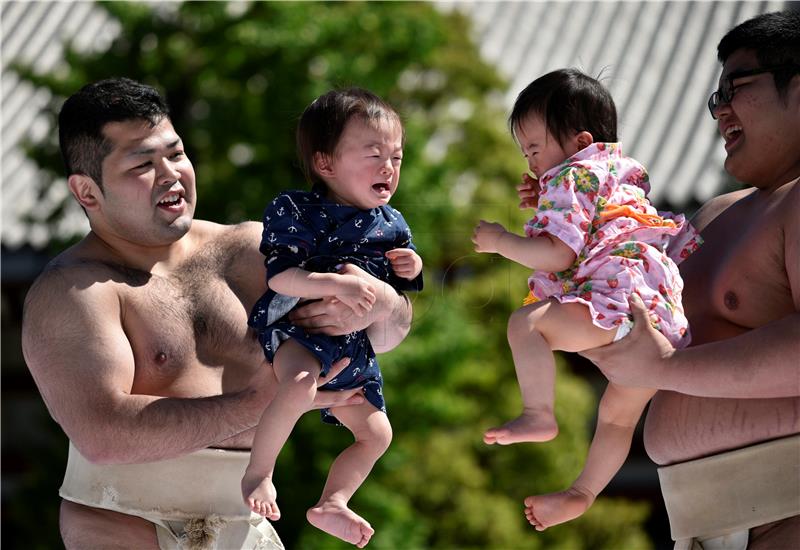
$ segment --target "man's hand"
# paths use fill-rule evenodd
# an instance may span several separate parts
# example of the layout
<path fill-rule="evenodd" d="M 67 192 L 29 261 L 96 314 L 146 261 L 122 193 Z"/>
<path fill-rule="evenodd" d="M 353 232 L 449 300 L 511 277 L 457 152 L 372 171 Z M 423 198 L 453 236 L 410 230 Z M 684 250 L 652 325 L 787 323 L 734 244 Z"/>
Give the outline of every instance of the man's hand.
<path fill-rule="evenodd" d="M 481 220 L 475 229 L 472 238 L 476 252 L 487 253 L 496 253 L 498 250 L 498 243 L 502 235 L 507 232 L 503 225 L 496 223 Z"/>
<path fill-rule="evenodd" d="M 634 320 L 634 325 L 630 333 L 619 341 L 603 347 L 587 350 L 579 353 L 597 365 L 610 382 L 625 386 L 659 389 L 663 388 L 662 377 L 667 368 L 667 362 L 675 350 L 667 339 L 651 325 L 646 307 L 638 295 L 632 294 L 628 301 Z"/>
<path fill-rule="evenodd" d="M 334 407 L 338 407 L 361 404 L 364 400 L 364 396 L 360 387 L 355 389 L 342 391 L 329 391 L 321 389 L 317 392 L 312 407 L 314 409 L 318 409 Z M 334 363 L 326 376 L 318 378 L 318 388 L 338 376 L 350 363 L 350 358 L 344 358 Z"/>
<path fill-rule="evenodd" d="M 519 207 L 520 209 L 533 208 L 537 207 L 540 187 L 538 180 L 527 173 L 522 173 L 522 183 L 516 187 L 520 200 Z"/>
<path fill-rule="evenodd" d="M 213 442 L 212 446 L 224 448 L 239 448 L 246 449 L 251 447 L 255 428 L 265 409 L 275 396 L 278 386 L 278 381 L 270 364 L 265 361 L 253 374 L 248 383 L 249 390 L 245 392 L 248 400 L 248 414 L 251 424 L 248 428 L 237 434 L 219 441 Z M 362 404 L 365 399 L 361 388 L 351 390 L 339 391 L 328 391 L 321 389 L 317 392 L 310 410 Z M 343 358 L 333 364 L 327 376 L 318 378 L 317 387 L 322 386 L 340 374 L 350 363 L 350 358 Z"/>
<path fill-rule="evenodd" d="M 405 279 L 412 280 L 419 275 L 422 270 L 423 264 L 421 257 L 413 250 L 409 248 L 398 248 L 388 251 L 385 255 L 389 260 L 396 275 Z"/>

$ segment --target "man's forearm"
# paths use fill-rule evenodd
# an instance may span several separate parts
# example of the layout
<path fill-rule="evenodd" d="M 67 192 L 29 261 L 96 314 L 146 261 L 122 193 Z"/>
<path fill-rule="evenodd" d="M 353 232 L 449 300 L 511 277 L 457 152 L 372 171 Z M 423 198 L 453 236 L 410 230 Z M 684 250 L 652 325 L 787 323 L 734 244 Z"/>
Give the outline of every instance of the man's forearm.
<path fill-rule="evenodd" d="M 99 463 L 140 463 L 172 458 L 210 446 L 218 445 L 253 427 L 257 422 L 265 402 L 263 395 L 259 396 L 253 389 L 240 392 L 203 398 L 179 398 L 130 395 L 122 400 L 109 415 L 98 415 L 82 429 L 69 430 L 70 439 L 87 459 Z"/>
<path fill-rule="evenodd" d="M 386 284 L 386 290 L 383 294 L 383 299 L 387 301 L 387 313 L 384 317 L 378 318 L 367 328 L 367 334 L 375 353 L 383 353 L 391 350 L 401 343 L 410 331 L 413 310 L 409 300 L 404 294 L 399 294 L 390 286 Z"/>
<path fill-rule="evenodd" d="M 695 396 L 729 398 L 771 398 L 800 396 L 800 313 L 795 313 L 779 320 L 732 338 L 675 351 L 666 361 L 661 373 L 662 383 L 657 387 Z"/>

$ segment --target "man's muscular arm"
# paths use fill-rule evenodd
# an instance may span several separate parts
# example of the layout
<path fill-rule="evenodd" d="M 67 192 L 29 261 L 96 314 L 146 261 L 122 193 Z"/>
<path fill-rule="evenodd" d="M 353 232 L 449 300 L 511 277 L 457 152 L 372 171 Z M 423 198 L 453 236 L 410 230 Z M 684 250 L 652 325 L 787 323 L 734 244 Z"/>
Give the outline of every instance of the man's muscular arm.
<path fill-rule="evenodd" d="M 254 426 L 277 388 L 272 369 L 258 369 L 248 389 L 223 395 L 186 398 L 133 394 L 135 363 L 133 351 L 122 324 L 122 313 L 119 296 L 108 283 L 82 284 L 70 281 L 56 269 L 44 274 L 27 296 L 23 322 L 22 343 L 26 361 L 50 413 L 81 453 L 94 463 L 132 463 L 153 461 L 182 455 L 229 439 Z"/>
<path fill-rule="evenodd" d="M 800 356 L 800 313 L 795 313 L 773 322 L 735 337 L 679 350 L 674 350 L 664 336 L 650 326 L 644 304 L 634 296 L 630 301 L 635 325 L 630 335 L 613 344 L 580 353 L 595 363 L 610 381 L 621 385 L 668 390 L 700 397 L 741 398 L 769 398 L 792 397 L 800 395 L 800 368 L 797 361 Z"/>
<path fill-rule="evenodd" d="M 412 306 L 407 297 L 399 293 L 390 285 L 372 276 L 354 265 L 346 264 L 339 273 L 352 274 L 367 279 L 375 290 L 376 300 L 371 311 L 360 317 L 356 316 L 349 307 L 335 299 L 327 298 L 299 307 L 290 314 L 291 321 L 311 332 L 322 333 L 330 335 L 343 335 L 354 331 L 366 329 L 372 345 L 376 353 L 383 353 L 396 347 L 409 333 L 412 317 Z"/>

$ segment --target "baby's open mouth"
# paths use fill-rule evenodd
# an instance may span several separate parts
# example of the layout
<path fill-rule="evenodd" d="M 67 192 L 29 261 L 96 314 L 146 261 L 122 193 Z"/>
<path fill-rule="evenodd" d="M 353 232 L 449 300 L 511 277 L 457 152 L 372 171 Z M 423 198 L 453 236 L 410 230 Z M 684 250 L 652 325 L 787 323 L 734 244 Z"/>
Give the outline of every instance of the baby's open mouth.
<path fill-rule="evenodd" d="M 377 184 L 373 184 L 372 188 L 379 193 L 386 192 L 390 191 L 390 187 L 388 183 L 375 183 Z"/>

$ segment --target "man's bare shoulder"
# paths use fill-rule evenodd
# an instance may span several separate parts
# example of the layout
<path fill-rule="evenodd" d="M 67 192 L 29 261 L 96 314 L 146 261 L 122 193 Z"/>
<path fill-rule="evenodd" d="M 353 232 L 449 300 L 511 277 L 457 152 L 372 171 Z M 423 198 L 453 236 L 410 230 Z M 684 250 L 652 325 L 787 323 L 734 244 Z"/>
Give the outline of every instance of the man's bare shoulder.
<path fill-rule="evenodd" d="M 222 224 L 205 220 L 194 220 L 192 224 L 192 229 L 207 235 L 213 236 L 217 236 L 246 231 L 254 232 L 260 234 L 262 226 L 261 222 L 250 221 L 246 221 L 234 224 Z"/>
<path fill-rule="evenodd" d="M 202 243 L 225 241 L 240 241 L 250 243 L 255 242 L 256 249 L 261 237 L 262 226 L 260 222 L 247 221 L 236 224 L 220 224 L 203 220 L 194 220 L 192 227 L 192 232 L 197 240 Z"/>
<path fill-rule="evenodd" d="M 248 221 L 232 225 L 225 225 L 208 222 L 199 222 L 197 229 L 198 238 L 203 244 L 204 253 L 198 256 L 206 258 L 208 265 L 218 272 L 224 274 L 225 279 L 231 284 L 248 295 L 260 295 L 264 290 L 265 283 L 264 270 L 264 258 L 259 250 L 262 228 L 262 223 Z M 191 229 L 195 230 L 196 221 Z"/>
<path fill-rule="evenodd" d="M 25 304 L 25 317 L 28 321 L 33 317 L 45 314 L 50 317 L 56 317 L 65 312 L 80 313 L 75 308 L 81 304 L 98 300 L 111 300 L 115 294 L 113 287 L 119 284 L 144 284 L 147 278 L 147 274 L 115 264 L 112 258 L 99 254 L 90 243 L 84 240 L 61 253 L 49 262 L 34 282 L 26 297 Z"/>
<path fill-rule="evenodd" d="M 779 209 L 788 216 L 788 220 L 793 224 L 800 224 L 800 219 L 797 214 L 800 212 L 800 177 L 785 184 L 776 190 L 776 203 Z"/>
<path fill-rule="evenodd" d="M 716 196 L 709 200 L 701 206 L 692 219 L 692 224 L 698 231 L 702 231 L 705 227 L 715 219 L 732 205 L 756 191 L 756 188 L 748 188 Z"/>

